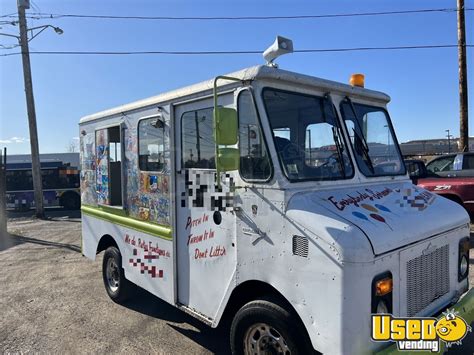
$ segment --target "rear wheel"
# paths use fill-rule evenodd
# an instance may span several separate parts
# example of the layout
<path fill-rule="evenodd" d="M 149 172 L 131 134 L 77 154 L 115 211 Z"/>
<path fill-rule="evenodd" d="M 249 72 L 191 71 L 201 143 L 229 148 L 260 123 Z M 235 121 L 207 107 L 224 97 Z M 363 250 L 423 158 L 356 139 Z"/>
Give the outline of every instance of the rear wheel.
<path fill-rule="evenodd" d="M 123 302 L 131 297 L 136 289 L 136 286 L 125 278 L 124 271 L 122 267 L 122 260 L 120 252 L 115 246 L 108 247 L 104 253 L 102 268 L 103 278 L 105 288 L 110 298 L 117 303 Z"/>
<path fill-rule="evenodd" d="M 301 328 L 300 323 L 292 313 L 288 311 L 281 306 L 269 300 L 257 300 L 248 303 L 241 308 L 235 316 L 231 326 L 231 332 L 230 337 L 232 354 L 260 355 L 261 354 L 280 354 L 289 355 L 314 353 L 305 330 Z"/>

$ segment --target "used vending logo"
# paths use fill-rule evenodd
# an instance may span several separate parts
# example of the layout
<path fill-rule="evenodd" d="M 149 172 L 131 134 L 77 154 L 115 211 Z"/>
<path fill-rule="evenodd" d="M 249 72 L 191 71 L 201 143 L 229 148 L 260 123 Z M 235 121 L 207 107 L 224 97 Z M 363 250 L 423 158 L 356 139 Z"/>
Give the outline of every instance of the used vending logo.
<path fill-rule="evenodd" d="M 382 342 L 392 341 L 397 343 L 397 347 L 399 351 L 429 350 L 432 352 L 440 352 L 440 342 L 445 341 L 447 348 L 454 344 L 460 345 L 465 336 L 472 330 L 465 320 L 457 315 L 457 312 L 448 310 L 441 319 L 431 318 L 397 318 L 390 315 L 377 314 L 372 316 L 372 327 L 371 336 L 373 341 Z"/>

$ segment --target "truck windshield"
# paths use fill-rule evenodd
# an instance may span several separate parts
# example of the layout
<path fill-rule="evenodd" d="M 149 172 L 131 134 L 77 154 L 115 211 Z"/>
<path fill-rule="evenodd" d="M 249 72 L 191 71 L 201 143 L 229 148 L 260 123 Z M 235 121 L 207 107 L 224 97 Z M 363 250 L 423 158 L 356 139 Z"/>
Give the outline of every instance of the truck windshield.
<path fill-rule="evenodd" d="M 318 97 L 297 93 L 268 88 L 263 91 L 263 97 L 267 114 L 270 124 L 277 153 L 283 170 L 290 181 L 315 180 L 325 180 L 349 178 L 353 176 L 353 166 L 348 154 L 339 123 L 332 103 L 329 96 L 325 97 Z"/>
<path fill-rule="evenodd" d="M 399 175 L 405 174 L 405 167 L 402 161 L 397 143 L 386 111 L 383 108 L 353 103 L 347 98 L 341 103 L 341 110 L 350 138 L 356 160 L 360 170 L 366 176 L 376 176 Z"/>

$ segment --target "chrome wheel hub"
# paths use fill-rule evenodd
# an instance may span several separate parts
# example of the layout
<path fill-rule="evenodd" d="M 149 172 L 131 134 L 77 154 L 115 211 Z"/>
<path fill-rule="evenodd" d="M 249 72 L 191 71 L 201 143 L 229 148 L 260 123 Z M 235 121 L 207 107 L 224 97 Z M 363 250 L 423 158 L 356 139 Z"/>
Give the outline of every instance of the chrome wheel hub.
<path fill-rule="evenodd" d="M 286 341 L 283 337 L 280 332 L 270 325 L 263 323 L 256 323 L 250 327 L 245 334 L 244 339 L 244 353 L 247 355 L 264 355 L 279 354 L 290 355 L 291 353 Z"/>
<path fill-rule="evenodd" d="M 106 277 L 108 286 L 112 292 L 116 292 L 118 290 L 120 278 L 119 277 L 119 270 L 117 264 L 113 258 L 109 258 L 107 262 L 106 273 Z"/>

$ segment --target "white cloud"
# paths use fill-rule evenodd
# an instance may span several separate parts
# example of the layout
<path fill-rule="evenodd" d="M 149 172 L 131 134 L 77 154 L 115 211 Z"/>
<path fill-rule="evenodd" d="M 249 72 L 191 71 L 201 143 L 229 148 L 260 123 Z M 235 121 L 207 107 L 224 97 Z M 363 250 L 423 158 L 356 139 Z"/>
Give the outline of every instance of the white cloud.
<path fill-rule="evenodd" d="M 12 137 L 10 138 L 4 139 L 0 139 L 0 144 L 20 144 L 24 143 L 29 142 L 29 139 L 24 137 Z"/>
<path fill-rule="evenodd" d="M 79 141 L 79 137 L 73 137 L 72 139 L 75 141 Z"/>

